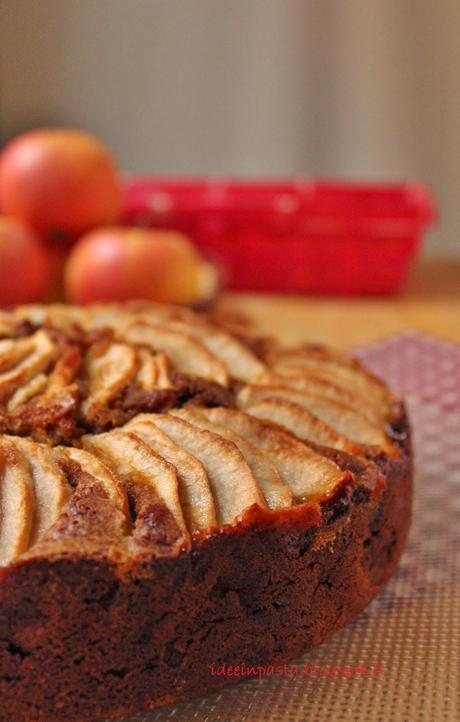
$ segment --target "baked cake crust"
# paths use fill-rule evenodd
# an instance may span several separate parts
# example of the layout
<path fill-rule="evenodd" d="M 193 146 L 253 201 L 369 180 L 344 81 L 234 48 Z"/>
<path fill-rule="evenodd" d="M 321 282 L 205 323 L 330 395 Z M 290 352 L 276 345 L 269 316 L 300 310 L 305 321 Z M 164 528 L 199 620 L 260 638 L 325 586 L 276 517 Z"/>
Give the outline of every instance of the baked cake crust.
<path fill-rule="evenodd" d="M 204 694 L 236 680 L 232 677 L 211 675 L 212 664 L 265 665 L 290 661 L 327 638 L 363 610 L 395 571 L 410 526 L 412 470 L 409 427 L 404 405 L 358 363 L 335 352 L 312 346 L 286 350 L 253 337 L 249 332 L 174 308 L 142 304 L 84 309 L 59 306 L 19 308 L 0 317 L 0 451 L 2 473 L 0 491 L 0 722 L 92 720 L 115 717 Z"/>

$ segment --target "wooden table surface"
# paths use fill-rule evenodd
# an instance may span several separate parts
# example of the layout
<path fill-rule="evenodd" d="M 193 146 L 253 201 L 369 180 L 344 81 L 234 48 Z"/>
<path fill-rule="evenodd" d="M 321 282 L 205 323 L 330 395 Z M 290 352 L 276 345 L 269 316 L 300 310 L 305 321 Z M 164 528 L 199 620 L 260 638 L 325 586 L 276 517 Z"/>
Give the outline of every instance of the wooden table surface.
<path fill-rule="evenodd" d="M 248 316 L 263 333 L 273 334 L 286 343 L 297 343 L 307 340 L 329 343 L 345 347 L 365 344 L 392 334 L 408 330 L 416 330 L 442 338 L 460 342 L 460 260 L 444 259 L 421 260 L 412 270 L 404 291 L 394 297 L 360 298 L 303 297 L 296 296 L 241 293 L 224 293 L 217 307 L 227 312 L 236 312 Z"/>

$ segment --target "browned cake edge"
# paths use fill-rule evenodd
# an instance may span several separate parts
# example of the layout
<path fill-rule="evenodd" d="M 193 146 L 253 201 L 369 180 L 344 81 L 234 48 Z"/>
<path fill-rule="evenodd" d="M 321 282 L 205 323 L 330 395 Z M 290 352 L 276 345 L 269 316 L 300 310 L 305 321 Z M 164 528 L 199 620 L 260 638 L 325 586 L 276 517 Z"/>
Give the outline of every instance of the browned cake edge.
<path fill-rule="evenodd" d="M 393 425 L 401 437 L 401 457 L 381 455 L 367 464 L 342 452 L 322 450 L 351 473 L 350 481 L 320 507 L 308 504 L 284 511 L 268 512 L 252 507 L 238 524 L 194 541 L 192 549 L 169 557 L 156 557 L 150 550 L 122 560 L 101 552 L 53 558 L 39 555 L 23 559 L 0 571 L 0 722 L 93 720 L 121 715 L 198 696 L 239 679 L 211 674 L 211 665 L 225 662 L 264 665 L 292 660 L 329 637 L 363 610 L 395 571 L 410 526 L 412 474 L 407 418 L 403 407 Z"/>

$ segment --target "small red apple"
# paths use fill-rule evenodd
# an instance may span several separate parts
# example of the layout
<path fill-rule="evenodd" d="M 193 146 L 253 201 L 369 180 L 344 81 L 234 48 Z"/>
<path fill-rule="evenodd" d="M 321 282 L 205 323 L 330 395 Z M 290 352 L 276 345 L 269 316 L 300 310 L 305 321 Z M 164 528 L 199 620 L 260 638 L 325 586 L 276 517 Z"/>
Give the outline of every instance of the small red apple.
<path fill-rule="evenodd" d="M 51 272 L 51 264 L 50 255 L 36 233 L 19 220 L 11 217 L 0 216 L 0 305 L 9 305 L 42 300 L 47 293 Z"/>
<path fill-rule="evenodd" d="M 98 301 L 122 301 L 132 299 L 145 299 L 168 303 L 193 305 L 208 300 L 215 293 L 217 286 L 217 274 L 214 267 L 204 261 L 187 237 L 176 232 L 123 227 L 108 227 L 93 231 L 81 238 L 71 251 L 65 270 L 64 284 L 67 300 L 76 303 L 88 303 Z"/>
<path fill-rule="evenodd" d="M 121 189 L 116 167 L 107 149 L 94 137 L 84 132 L 67 129 L 39 129 L 20 135 L 8 144 L 0 156 L 0 206 L 3 213 L 20 218 L 37 230 L 52 237 L 73 239 L 99 225 L 112 223 L 118 220 L 121 207 Z"/>

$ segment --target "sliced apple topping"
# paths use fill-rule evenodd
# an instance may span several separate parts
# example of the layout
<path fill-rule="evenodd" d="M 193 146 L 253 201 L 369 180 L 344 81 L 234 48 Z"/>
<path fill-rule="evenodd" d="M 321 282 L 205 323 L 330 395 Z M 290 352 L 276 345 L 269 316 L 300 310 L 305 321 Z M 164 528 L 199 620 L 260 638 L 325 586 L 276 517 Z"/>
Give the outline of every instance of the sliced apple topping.
<path fill-rule="evenodd" d="M 83 320 L 88 316 L 89 310 L 86 308 L 64 304 L 55 303 L 57 304 L 30 304 L 17 306 L 13 314 L 19 319 L 28 321 L 35 326 L 42 326 L 47 323 L 51 323 L 54 328 L 66 329 L 76 324 L 81 325 Z"/>
<path fill-rule="evenodd" d="M 169 328 L 180 331 L 200 340 L 207 349 L 218 359 L 222 362 L 230 376 L 236 379 L 248 382 L 258 377 L 266 368 L 262 361 L 243 344 L 227 332 L 211 324 L 194 320 L 190 322 L 174 320 L 167 323 Z"/>
<path fill-rule="evenodd" d="M 372 402 L 378 408 L 387 412 L 394 401 L 393 397 L 384 385 L 378 379 L 368 372 L 355 360 L 335 352 L 323 349 L 289 349 L 274 351 L 269 355 L 267 362 L 272 370 L 282 374 L 299 375 L 304 371 L 316 373 L 319 377 L 351 390 L 355 393 L 364 394 L 368 399 L 368 403 Z"/>
<path fill-rule="evenodd" d="M 280 385 L 246 385 L 238 395 L 238 401 L 241 408 L 249 408 L 253 405 L 270 398 L 283 399 L 299 405 L 327 424 L 340 434 L 359 443 L 384 447 L 388 446 L 388 441 L 382 427 L 370 421 L 357 410 L 341 401 Z"/>
<path fill-rule="evenodd" d="M 80 321 L 81 325 L 86 331 L 90 331 L 107 328 L 115 330 L 120 328 L 132 318 L 132 313 L 122 304 L 110 303 L 112 304 L 94 304 L 88 307 L 88 314 Z"/>
<path fill-rule="evenodd" d="M 97 350 L 90 350 L 85 360 L 84 370 L 89 380 L 89 393 L 82 405 L 83 416 L 87 418 L 97 415 L 100 409 L 104 409 L 109 402 L 128 385 L 135 375 L 138 369 L 136 351 L 132 347 L 126 344 L 111 343 L 105 351 L 101 353 Z"/>
<path fill-rule="evenodd" d="M 152 414 L 151 417 L 155 424 L 175 443 L 181 446 L 200 460 L 206 470 L 216 506 L 217 517 L 218 523 L 230 523 L 246 509 L 254 504 L 265 507 L 265 503 L 262 493 L 250 468 L 236 445 L 216 434 L 196 427 L 184 420 L 168 414 Z"/>
<path fill-rule="evenodd" d="M 262 451 L 275 465 L 283 480 L 291 489 L 296 501 L 312 500 L 331 493 L 344 478 L 342 470 L 333 462 L 310 449 L 288 433 L 273 425 L 262 421 L 243 412 L 222 408 L 198 408 L 198 412 L 214 422 L 231 430 Z"/>
<path fill-rule="evenodd" d="M 83 437 L 83 444 L 85 448 L 100 457 L 102 461 L 115 470 L 124 479 L 125 483 L 150 487 L 158 498 L 170 512 L 181 529 L 186 529 L 178 493 L 178 482 L 176 472 L 173 466 L 167 462 L 133 433 L 125 431 L 113 431 L 92 436 Z"/>
<path fill-rule="evenodd" d="M 122 522 L 122 529 L 126 534 L 129 524 L 129 516 L 128 501 L 125 487 L 118 475 L 98 458 L 95 454 L 90 453 L 82 449 L 70 447 L 60 447 L 56 451 L 61 461 L 65 460 L 77 464 L 81 470 L 96 480 L 102 486 L 115 509 L 121 514 Z"/>
<path fill-rule="evenodd" d="M 175 467 L 178 477 L 180 502 L 188 529 L 192 532 L 196 530 L 203 530 L 214 527 L 217 523 L 215 506 L 210 488 L 206 471 L 202 463 L 193 455 L 173 442 L 170 438 L 153 423 L 150 415 L 142 414 L 127 424 L 124 428 L 133 432 L 155 452 Z"/>
<path fill-rule="evenodd" d="M 190 408 L 177 410 L 169 412 L 202 429 L 210 431 L 234 443 L 242 454 L 250 467 L 261 489 L 268 507 L 272 509 L 291 507 L 292 503 L 292 492 L 290 488 L 282 479 L 275 465 L 257 447 L 250 443 L 230 429 L 218 424 L 207 418 L 196 409 Z"/>
<path fill-rule="evenodd" d="M 141 348 L 138 352 L 139 366 L 135 380 L 141 388 L 148 391 L 157 388 L 171 388 L 173 385 L 169 377 L 169 365 L 168 358 L 164 353 L 154 354 L 149 350 Z"/>
<path fill-rule="evenodd" d="M 33 483 L 28 462 L 14 442 L 4 437 L 0 437 L 0 566 L 5 566 L 28 548 L 34 517 L 35 508 Z"/>
<path fill-rule="evenodd" d="M 8 412 L 12 413 L 31 399 L 44 391 L 48 383 L 48 378 L 44 373 L 39 373 L 29 381 L 16 389 L 8 402 L 7 407 Z"/>
<path fill-rule="evenodd" d="M 14 316 L 21 321 L 27 321 L 36 326 L 41 326 L 48 321 L 51 305 L 39 304 L 27 304 L 25 305 L 18 305 L 14 310 Z"/>
<path fill-rule="evenodd" d="M 9 312 L 0 310 L 0 339 L 7 339 L 16 337 L 21 328 L 21 320 L 16 318 Z"/>
<path fill-rule="evenodd" d="M 359 394 L 315 373 L 315 371 L 302 370 L 298 375 L 292 374 L 283 374 L 270 371 L 264 372 L 257 380 L 257 384 L 272 386 L 282 386 L 296 389 L 341 402 L 360 411 L 370 421 L 379 424 L 384 416 L 382 407 L 376 408 L 375 404 L 368 401 L 365 395 Z"/>
<path fill-rule="evenodd" d="M 4 339 L 0 341 L 0 372 L 8 371 L 20 362 L 33 350 L 34 340 L 30 337 L 19 339 Z"/>
<path fill-rule="evenodd" d="M 179 319 L 184 317 L 188 314 L 195 315 L 193 312 L 183 307 L 153 302 L 152 301 L 133 300 L 121 303 L 100 303 L 94 304 L 89 307 L 90 311 L 89 317 L 85 322 L 85 328 L 92 329 L 107 327 L 114 329 L 120 329 L 130 320 L 139 320 L 151 322 L 162 322 L 171 319 Z"/>
<path fill-rule="evenodd" d="M 35 516 L 33 528 L 30 537 L 30 542 L 33 543 L 43 535 L 57 520 L 71 493 L 70 487 L 64 474 L 57 464 L 54 450 L 49 447 L 18 437 L 10 439 L 22 453 L 28 462 L 32 476 L 35 495 Z"/>
<path fill-rule="evenodd" d="M 194 376 L 202 377 L 228 387 L 229 379 L 225 366 L 214 355 L 210 353 L 200 341 L 183 332 L 169 329 L 167 325 L 150 323 L 146 321 L 131 321 L 120 333 L 120 337 L 127 342 L 149 347 L 154 350 L 167 354 L 172 365 L 176 370 Z"/>
<path fill-rule="evenodd" d="M 0 396 L 4 398 L 9 398 L 14 392 L 16 388 L 23 385 L 39 373 L 45 370 L 49 364 L 56 356 L 58 351 L 55 344 L 47 332 L 43 330 L 39 330 L 30 337 L 30 352 L 13 368 L 0 374 Z"/>
<path fill-rule="evenodd" d="M 63 401 L 62 393 L 64 389 L 69 395 L 71 400 L 76 401 L 76 388 L 72 388 L 72 384 L 79 367 L 81 358 L 79 350 L 75 346 L 68 345 L 60 350 L 60 355 L 57 359 L 51 371 L 47 374 L 41 372 L 22 385 L 17 388 L 9 400 L 7 407 L 8 412 L 12 413 L 31 400 L 40 397 L 39 402 L 49 402 L 51 398 L 55 399 L 58 394 Z"/>
<path fill-rule="evenodd" d="M 363 452 L 358 444 L 340 434 L 322 420 L 300 405 L 282 398 L 270 397 L 248 407 L 246 412 L 258 418 L 266 420 L 284 427 L 301 440 L 346 451 L 354 454 Z"/>

